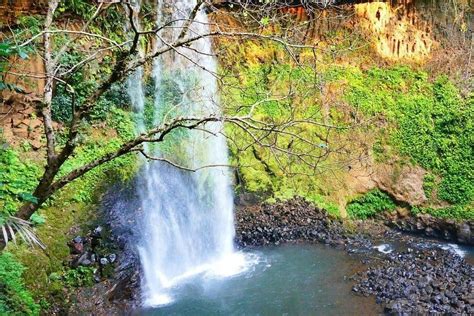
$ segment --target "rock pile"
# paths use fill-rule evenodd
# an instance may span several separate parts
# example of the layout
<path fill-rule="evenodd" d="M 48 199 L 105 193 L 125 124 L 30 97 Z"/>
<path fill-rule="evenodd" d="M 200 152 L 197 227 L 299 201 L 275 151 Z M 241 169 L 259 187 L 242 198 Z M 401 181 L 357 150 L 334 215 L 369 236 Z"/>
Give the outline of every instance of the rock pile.
<path fill-rule="evenodd" d="M 380 266 L 370 268 L 356 278 L 359 282 L 353 287 L 353 291 L 365 295 L 375 295 L 378 303 L 383 303 L 385 307 L 385 312 L 389 314 L 453 314 L 474 315 L 474 271 L 473 266 L 468 264 L 460 257 L 449 252 L 436 249 L 414 249 L 408 248 L 406 252 L 390 254 Z"/>
<path fill-rule="evenodd" d="M 324 210 L 318 208 L 311 203 L 301 198 L 296 197 L 288 201 L 273 204 L 265 203 L 256 206 L 239 209 L 236 213 L 236 244 L 241 247 L 272 245 L 277 245 L 281 243 L 303 241 L 314 242 L 318 242 L 341 248 L 358 249 L 370 249 L 372 245 L 369 240 L 359 235 L 347 234 L 345 229 L 341 221 L 332 217 Z"/>
<path fill-rule="evenodd" d="M 104 229 L 102 226 L 97 226 L 85 236 L 77 236 L 71 240 L 68 244 L 72 258 L 70 263 L 71 267 L 76 268 L 80 266 L 89 267 L 97 266 L 98 268 L 94 279 L 98 282 L 105 278 L 109 277 L 113 270 L 118 256 L 114 253 L 106 253 L 108 249 L 103 245 Z"/>

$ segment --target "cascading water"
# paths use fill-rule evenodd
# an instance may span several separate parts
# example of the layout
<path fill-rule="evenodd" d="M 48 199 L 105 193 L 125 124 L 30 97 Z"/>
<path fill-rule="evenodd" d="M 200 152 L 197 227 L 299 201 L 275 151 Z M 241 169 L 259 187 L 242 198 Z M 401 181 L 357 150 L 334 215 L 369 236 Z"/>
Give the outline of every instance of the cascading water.
<path fill-rule="evenodd" d="M 243 255 L 234 251 L 233 197 L 228 168 L 222 166 L 228 163 L 226 140 L 221 134 L 222 123 L 214 122 L 201 127 L 205 130 L 178 130 L 161 144 L 146 147 L 150 155 L 167 159 L 177 164 L 193 169 L 205 166 L 214 166 L 194 172 L 186 171 L 158 161 L 146 163 L 139 177 L 139 192 L 143 219 L 141 230 L 142 237 L 138 248 L 144 274 L 142 287 L 144 304 L 150 306 L 169 303 L 173 298 L 172 288 L 193 276 L 200 274 L 216 276 L 228 276 L 241 270 L 245 262 Z M 146 124 L 159 125 L 175 117 L 221 115 L 216 97 L 217 89 L 215 74 L 218 68 L 213 57 L 210 39 L 203 38 L 188 47 L 174 50 L 171 58 L 154 60 L 152 77 L 155 84 L 153 119 L 145 119 L 144 93 L 141 81 L 142 69 L 137 70 L 129 79 L 128 89 L 137 117 L 137 132 L 143 132 Z M 166 3 L 158 2 L 157 9 L 161 9 L 163 5 L 171 8 L 172 15 L 168 18 L 178 22 L 157 35 L 157 45 L 166 45 L 165 41 L 176 40 L 197 1 L 170 1 Z M 207 15 L 201 9 L 189 27 L 188 36 L 209 33 Z M 159 12 L 158 20 L 165 19 Z"/>

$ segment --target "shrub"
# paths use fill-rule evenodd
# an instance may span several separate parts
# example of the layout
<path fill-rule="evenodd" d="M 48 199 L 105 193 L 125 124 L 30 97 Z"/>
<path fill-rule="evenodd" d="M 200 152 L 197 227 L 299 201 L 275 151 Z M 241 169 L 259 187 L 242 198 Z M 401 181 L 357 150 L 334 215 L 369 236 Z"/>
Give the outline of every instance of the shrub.
<path fill-rule="evenodd" d="M 356 219 L 366 219 L 372 217 L 377 214 L 386 211 L 391 211 L 395 209 L 396 205 L 392 199 L 385 193 L 379 190 L 373 190 L 360 197 L 353 200 L 349 203 L 347 207 L 347 211 L 350 217 Z"/>
<path fill-rule="evenodd" d="M 65 284 L 70 287 L 78 287 L 89 286 L 93 285 L 94 281 L 93 276 L 94 278 L 94 269 L 90 267 L 77 267 L 79 268 L 67 270 L 64 274 L 63 279 Z"/>

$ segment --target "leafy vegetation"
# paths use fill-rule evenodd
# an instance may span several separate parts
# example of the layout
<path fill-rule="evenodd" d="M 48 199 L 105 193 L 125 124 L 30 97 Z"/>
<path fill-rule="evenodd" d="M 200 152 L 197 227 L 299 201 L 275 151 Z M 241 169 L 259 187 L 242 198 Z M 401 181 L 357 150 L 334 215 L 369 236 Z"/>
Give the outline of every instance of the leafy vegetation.
<path fill-rule="evenodd" d="M 75 269 L 70 269 L 65 272 L 62 278 L 65 284 L 70 287 L 74 287 L 89 286 L 93 285 L 94 281 L 93 277 L 94 275 L 94 269 L 90 267 L 83 267 L 81 266 Z M 51 275 L 50 278 L 51 280 Z"/>
<path fill-rule="evenodd" d="M 396 205 L 392 199 L 385 193 L 379 190 L 373 190 L 360 197 L 353 200 L 349 203 L 346 209 L 348 214 L 351 218 L 358 219 L 366 219 L 375 216 L 375 215 L 385 211 L 391 211 L 395 209 Z"/>
<path fill-rule="evenodd" d="M 94 220 L 99 213 L 97 209 L 97 200 L 107 187 L 107 185 L 116 181 L 127 181 L 135 174 L 137 166 L 135 156 L 130 155 L 120 158 L 91 171 L 84 176 L 72 182 L 63 190 L 59 192 L 39 210 L 39 224 L 36 228 L 36 233 L 47 246 L 46 252 L 21 246 L 8 249 L 26 266 L 36 273 L 23 275 L 25 283 L 37 299 L 47 305 L 47 303 L 64 304 L 64 287 L 73 287 L 91 285 L 93 272 L 88 268 L 71 269 L 64 266 L 64 259 L 69 256 L 69 249 L 66 243 L 71 239 L 70 231 L 71 227 Z M 107 114 L 106 125 L 102 122 L 100 126 L 84 125 L 86 137 L 79 139 L 83 143 L 78 149 L 75 157 L 68 162 L 61 171 L 61 175 L 76 167 L 93 160 L 103 154 L 111 151 L 123 141 L 134 136 L 134 125 L 129 112 L 112 107 Z M 45 224 L 41 225 L 41 219 L 45 220 Z"/>
<path fill-rule="evenodd" d="M 15 260 L 12 254 L 7 252 L 2 252 L 0 255 L 0 315 L 39 315 L 39 305 L 35 303 L 30 292 L 25 287 L 22 275 L 25 271 L 25 267 Z"/>
<path fill-rule="evenodd" d="M 419 165 L 429 171 L 425 181 L 424 188 L 429 201 L 435 205 L 441 200 L 448 202 L 466 211 L 474 198 L 474 172 L 472 164 L 474 136 L 474 96 L 462 97 L 460 91 L 444 76 L 431 80 L 429 73 L 406 66 L 399 66 L 383 68 L 375 67 L 364 70 L 357 66 L 320 66 L 317 72 L 303 61 L 298 66 L 287 60 L 281 60 L 278 47 L 268 47 L 250 42 L 244 49 L 225 42 L 226 49 L 237 56 L 245 53 L 245 58 L 234 57 L 232 69 L 239 72 L 239 79 L 226 79 L 226 94 L 222 97 L 228 114 L 246 114 L 258 100 L 267 99 L 253 108 L 255 118 L 270 121 L 282 120 L 291 113 L 295 117 L 308 117 L 331 124 L 344 126 L 354 122 L 373 122 L 369 125 L 362 124 L 359 131 L 354 127 L 346 131 L 342 129 L 330 134 L 327 142 L 321 141 L 321 148 L 332 145 L 331 140 L 339 142 L 350 141 L 351 134 L 374 135 L 372 151 L 377 162 L 381 162 L 398 157 L 409 157 L 414 165 Z M 244 167 L 239 171 L 241 188 L 271 198 L 286 197 L 295 194 L 305 196 L 315 195 L 324 199 L 331 192 L 316 179 L 303 176 L 310 173 L 307 167 L 288 157 L 278 157 L 277 161 L 268 150 L 262 148 L 241 150 L 249 140 L 247 135 L 231 127 L 226 132 L 235 141 L 230 144 L 234 163 Z M 336 102 L 344 101 L 349 105 L 349 109 L 339 106 L 331 106 L 325 115 L 323 108 L 325 95 L 321 92 L 324 86 L 343 92 L 338 94 Z M 320 139 L 324 129 L 309 131 L 298 131 L 315 140 Z M 320 169 L 324 170 L 328 164 L 337 164 L 335 155 L 320 163 Z M 280 137 L 277 143 L 283 147 L 291 144 L 285 143 L 284 137 Z M 295 98 L 289 92 L 294 92 Z"/>
<path fill-rule="evenodd" d="M 349 88 L 345 96 L 346 100 L 357 110 L 364 115 L 388 121 L 390 125 L 388 134 L 383 136 L 382 141 L 389 145 L 396 147 L 402 155 L 410 156 L 413 161 L 441 178 L 439 185 L 428 178 L 426 187 L 430 194 L 435 189 L 438 193 L 438 198 L 454 204 L 466 205 L 472 202 L 474 198 L 474 172 L 472 162 L 474 151 L 472 144 L 474 140 L 474 116 L 473 97 L 463 98 L 455 86 L 445 77 L 439 77 L 433 82 L 429 81 L 427 73 L 413 70 L 407 67 L 397 67 L 388 69 L 374 68 L 364 72 L 354 68 L 339 68 L 333 70 L 332 75 L 339 80 L 344 81 Z M 378 153 L 381 147 L 376 147 Z"/>
<path fill-rule="evenodd" d="M 4 216 L 12 215 L 17 209 L 21 202 L 26 201 L 34 201 L 32 194 L 40 175 L 40 169 L 34 164 L 25 160 L 21 160 L 18 153 L 11 149 L 4 149 L 0 148 L 0 225 Z"/>
<path fill-rule="evenodd" d="M 433 191 L 436 186 L 436 178 L 433 174 L 429 173 L 427 173 L 424 178 L 423 188 L 426 196 L 429 200 L 430 199 L 433 197 Z"/>
<path fill-rule="evenodd" d="M 471 206 L 454 205 L 456 206 L 442 207 L 438 208 L 428 207 L 415 207 L 411 210 L 413 214 L 429 214 L 436 217 L 455 219 L 462 220 L 474 220 L 474 208 Z"/>
<path fill-rule="evenodd" d="M 4 90 L 8 90 L 20 93 L 24 93 L 24 90 L 20 87 L 14 84 L 10 83 L 5 80 L 7 70 L 10 66 L 9 67 L 10 58 L 13 58 L 14 56 L 18 56 L 22 59 L 28 58 L 28 50 L 20 47 L 16 47 L 11 43 L 7 41 L 0 41 L 0 93 Z"/>

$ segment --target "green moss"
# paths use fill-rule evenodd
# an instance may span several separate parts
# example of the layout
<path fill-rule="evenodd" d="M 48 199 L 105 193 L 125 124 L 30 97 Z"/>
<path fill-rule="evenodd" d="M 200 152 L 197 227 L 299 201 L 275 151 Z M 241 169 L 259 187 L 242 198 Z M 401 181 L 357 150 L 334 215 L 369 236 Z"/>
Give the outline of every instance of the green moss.
<path fill-rule="evenodd" d="M 458 89 L 444 76 L 431 80 L 428 73 L 405 66 L 399 66 L 383 68 L 375 67 L 363 70 L 356 66 L 322 66 L 316 71 L 312 65 L 302 62 L 298 65 L 281 58 L 277 48 L 272 47 L 272 58 L 253 48 L 253 52 L 258 55 L 259 63 L 236 63 L 233 67 L 233 74 L 226 77 L 226 89 L 222 98 L 229 115 L 252 115 L 259 120 L 278 123 L 288 119 L 309 118 L 342 126 L 363 121 L 381 123 L 357 127 L 357 125 L 348 130 L 332 130 L 327 143 L 321 139 L 325 132 L 324 128 L 294 130 L 297 134 L 320 144 L 317 148 L 302 143 L 293 145 L 285 136 L 262 138 L 273 142 L 282 148 L 319 155 L 335 142 L 347 151 L 358 149 L 352 145 L 343 143 L 352 139 L 352 134 L 359 132 L 369 138 L 374 135 L 372 151 L 377 162 L 388 161 L 400 156 L 402 161 L 426 168 L 430 175 L 425 180 L 426 195 L 431 198 L 429 203 L 437 203 L 437 198 L 459 206 L 471 205 L 474 197 L 474 170 L 472 164 L 474 136 L 474 96 L 463 98 Z M 287 196 L 287 191 L 298 195 L 309 196 L 314 194 L 322 196 L 330 195 L 326 183 L 322 184 L 318 178 L 308 175 L 315 171 L 297 159 L 265 149 L 258 149 L 259 157 L 255 157 L 247 145 L 252 142 L 251 138 L 238 128 L 231 126 L 225 131 L 234 140 L 230 144 L 235 161 L 239 165 L 245 189 L 268 195 L 272 198 Z M 329 115 L 324 117 L 321 84 L 334 86 L 343 93 L 338 96 L 350 106 L 350 110 L 331 105 Z M 318 162 L 317 171 L 338 163 L 333 153 Z M 347 117 L 348 110 L 354 118 Z M 273 59 L 280 59 L 278 64 Z"/>
<path fill-rule="evenodd" d="M 225 92 L 221 95 L 228 115 L 250 115 L 259 121 L 272 122 L 277 124 L 286 122 L 291 119 L 308 118 L 318 121 L 323 121 L 323 115 L 320 104 L 320 91 L 319 86 L 321 79 L 316 70 L 308 64 L 294 65 L 290 61 L 279 64 L 275 63 L 250 64 L 234 66 L 234 70 L 239 72 L 238 78 L 234 76 L 225 76 Z M 263 147 L 256 144 L 252 146 L 253 140 L 249 134 L 234 125 L 227 125 L 226 132 L 231 140 L 230 144 L 232 162 L 240 166 L 239 171 L 244 189 L 272 199 L 286 199 L 297 195 L 309 198 L 319 196 L 313 201 L 321 203 L 323 194 L 319 193 L 318 178 L 307 176 L 315 171 L 295 155 L 291 155 L 273 151 L 267 147 Z M 268 135 L 264 132 L 255 131 L 256 137 L 261 137 L 261 141 L 273 144 L 288 151 L 303 152 L 307 153 L 306 161 L 314 162 L 311 157 L 323 156 L 328 150 L 328 145 L 324 137 L 327 132 L 325 127 L 308 124 L 287 128 L 286 132 L 302 136 L 299 140 L 284 134 L 274 135 Z M 336 110 L 331 117 L 327 118 L 329 123 L 341 121 Z M 317 146 L 303 142 L 302 137 L 315 140 Z M 337 207 L 332 207 L 333 213 L 338 213 Z"/>

